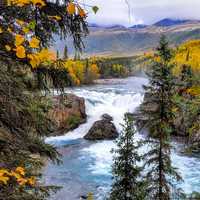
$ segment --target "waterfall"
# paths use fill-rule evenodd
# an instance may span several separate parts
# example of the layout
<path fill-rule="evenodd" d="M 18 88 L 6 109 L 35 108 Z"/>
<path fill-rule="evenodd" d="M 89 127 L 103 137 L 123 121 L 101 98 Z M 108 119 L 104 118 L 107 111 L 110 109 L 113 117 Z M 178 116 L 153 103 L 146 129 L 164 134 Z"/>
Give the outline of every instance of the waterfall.
<path fill-rule="evenodd" d="M 119 131 L 121 130 L 121 124 L 123 121 L 123 117 L 126 112 L 133 112 L 140 104 L 143 100 L 144 93 L 142 85 L 149 83 L 145 78 L 134 77 L 118 81 L 108 85 L 98 85 L 76 88 L 66 91 L 71 92 L 81 97 L 84 97 L 86 104 L 86 112 L 88 116 L 87 122 L 81 125 L 76 129 L 67 133 L 62 136 L 52 137 L 46 138 L 46 142 L 57 146 L 60 152 L 63 156 L 63 165 L 57 166 L 49 163 L 44 173 L 46 183 L 49 184 L 62 185 L 64 188 L 51 198 L 53 200 L 64 200 L 67 194 L 70 200 L 74 200 L 79 199 L 79 196 L 88 192 L 94 192 L 96 200 L 104 200 L 106 195 L 110 188 L 112 181 L 111 171 L 112 159 L 111 149 L 116 147 L 114 141 L 103 141 L 93 142 L 84 140 L 83 137 L 91 127 L 95 121 L 99 120 L 102 114 L 107 113 L 113 117 L 113 121 Z M 200 158 L 188 157 L 180 153 L 181 143 L 173 142 L 172 159 L 173 165 L 178 168 L 184 180 L 184 182 L 180 185 L 187 194 L 195 190 L 200 191 Z M 137 140 L 145 136 L 137 134 Z M 141 148 L 141 153 L 145 152 L 145 148 Z"/>

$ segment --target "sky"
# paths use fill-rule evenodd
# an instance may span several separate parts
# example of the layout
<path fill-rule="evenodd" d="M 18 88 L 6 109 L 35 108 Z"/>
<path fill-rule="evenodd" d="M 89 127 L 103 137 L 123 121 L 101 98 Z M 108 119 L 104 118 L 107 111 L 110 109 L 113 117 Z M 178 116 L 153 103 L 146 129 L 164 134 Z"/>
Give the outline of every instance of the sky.
<path fill-rule="evenodd" d="M 152 24 L 164 18 L 187 19 L 200 19 L 200 0 L 79 0 L 89 5 L 95 5 L 99 7 L 99 11 L 96 15 L 89 11 L 89 16 L 88 20 L 90 23 L 94 23 L 102 25 L 107 25 L 120 24 L 126 26 L 130 26 L 136 24 Z M 129 6 L 125 3 L 128 2 Z"/>

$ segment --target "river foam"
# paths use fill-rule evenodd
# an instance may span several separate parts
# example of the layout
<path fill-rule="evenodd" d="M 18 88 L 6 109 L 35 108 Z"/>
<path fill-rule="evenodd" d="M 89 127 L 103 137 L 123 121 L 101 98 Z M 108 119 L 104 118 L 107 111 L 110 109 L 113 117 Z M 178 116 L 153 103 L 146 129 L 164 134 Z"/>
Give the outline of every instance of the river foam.
<path fill-rule="evenodd" d="M 143 95 L 139 93 L 135 93 L 133 92 L 128 94 L 124 93 L 123 94 L 119 93 L 120 87 L 119 90 L 114 92 L 112 88 L 107 88 L 107 90 L 99 92 L 98 91 L 81 89 L 74 90 L 73 93 L 79 96 L 84 98 L 86 102 L 86 112 L 88 116 L 88 118 L 87 123 L 81 125 L 76 129 L 67 133 L 66 134 L 62 136 L 50 137 L 46 139 L 46 142 L 49 143 L 59 146 L 63 141 L 68 140 L 74 140 L 79 138 L 83 138 L 83 137 L 91 127 L 94 122 L 100 119 L 103 114 L 107 113 L 113 117 L 114 123 L 119 130 L 121 126 L 120 125 L 123 121 L 123 117 L 126 112 L 133 112 L 138 105 L 142 102 L 143 98 Z"/>

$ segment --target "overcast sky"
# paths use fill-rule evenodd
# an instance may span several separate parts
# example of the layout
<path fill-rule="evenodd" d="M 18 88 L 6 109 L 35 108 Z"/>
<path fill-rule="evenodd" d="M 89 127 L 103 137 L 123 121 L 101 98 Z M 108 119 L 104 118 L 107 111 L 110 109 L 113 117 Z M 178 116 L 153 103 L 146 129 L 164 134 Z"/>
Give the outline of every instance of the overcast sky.
<path fill-rule="evenodd" d="M 79 0 L 85 3 L 91 5 L 97 5 L 100 9 L 97 15 L 90 13 L 88 18 L 89 22 L 94 23 L 105 25 L 116 24 L 122 24 L 128 26 L 135 24 L 142 23 L 147 24 L 151 24 L 161 19 L 166 18 L 190 19 L 200 19 L 200 0 Z M 126 3 L 126 1 L 130 2 L 128 7 Z"/>

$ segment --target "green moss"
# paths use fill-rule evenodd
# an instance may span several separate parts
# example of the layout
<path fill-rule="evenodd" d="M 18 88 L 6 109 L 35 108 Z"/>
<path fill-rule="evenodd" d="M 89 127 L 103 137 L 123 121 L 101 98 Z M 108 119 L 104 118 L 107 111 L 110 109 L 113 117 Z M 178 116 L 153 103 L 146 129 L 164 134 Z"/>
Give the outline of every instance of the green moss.
<path fill-rule="evenodd" d="M 69 128 L 70 129 L 76 128 L 81 122 L 81 117 L 77 115 L 72 115 L 66 120 L 66 124 Z"/>

